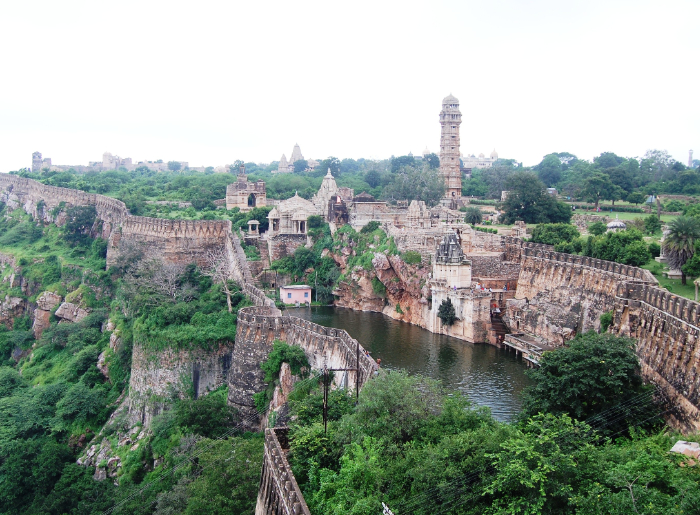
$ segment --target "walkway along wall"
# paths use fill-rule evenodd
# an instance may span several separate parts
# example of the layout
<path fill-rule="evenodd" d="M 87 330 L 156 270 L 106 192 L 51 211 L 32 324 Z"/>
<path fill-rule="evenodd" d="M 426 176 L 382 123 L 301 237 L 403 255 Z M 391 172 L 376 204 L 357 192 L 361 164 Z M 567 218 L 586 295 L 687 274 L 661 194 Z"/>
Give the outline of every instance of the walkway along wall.
<path fill-rule="evenodd" d="M 265 439 L 262 471 L 256 507 L 255 515 L 265 515 L 269 514 L 282 515 L 311 515 L 302 495 L 285 455 L 285 451 L 290 447 L 287 437 L 287 428 L 267 428 L 265 432 Z"/>
<path fill-rule="evenodd" d="M 671 402 L 679 407 L 670 416 L 670 423 L 680 429 L 687 432 L 700 430 L 700 352 L 700 304 L 673 294 L 656 286 L 636 281 L 627 281 L 618 285 L 614 304 L 614 322 L 610 331 L 616 334 L 638 339 L 637 351 L 642 364 L 642 373 L 646 380 L 661 387 Z"/>

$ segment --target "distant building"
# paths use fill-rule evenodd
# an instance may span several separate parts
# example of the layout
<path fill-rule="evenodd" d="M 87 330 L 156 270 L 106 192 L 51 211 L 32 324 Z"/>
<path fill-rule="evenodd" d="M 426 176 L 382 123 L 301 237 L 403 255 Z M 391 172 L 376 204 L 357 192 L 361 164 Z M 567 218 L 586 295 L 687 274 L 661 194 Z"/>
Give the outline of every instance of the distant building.
<path fill-rule="evenodd" d="M 94 172 L 123 169 L 130 171 L 143 167 L 157 171 L 168 171 L 168 163 L 161 161 L 141 161 L 134 164 L 132 158 L 121 158 L 108 152 L 104 153 L 101 161 L 92 161 L 87 165 L 53 165 L 51 158 L 42 158 L 41 152 L 34 152 L 32 155 L 32 172 L 38 172 L 44 169 L 48 169 L 52 171 L 64 171 L 73 170 L 79 173 Z M 182 169 L 188 168 L 189 162 L 177 161 Z"/>
<path fill-rule="evenodd" d="M 688 167 L 691 168 L 693 167 L 693 149 L 689 150 Z"/>
<path fill-rule="evenodd" d="M 556 189 L 557 188 L 546 188 L 547 192 L 549 195 L 556 196 L 558 193 Z"/>
<path fill-rule="evenodd" d="M 510 193 L 510 191 L 502 191 L 501 194 L 501 200 L 502 202 L 506 200 Z"/>
<path fill-rule="evenodd" d="M 245 165 L 241 165 L 236 182 L 228 185 L 226 191 L 226 209 L 231 209 L 238 207 L 243 213 L 257 207 L 266 206 L 266 186 L 264 181 L 260 180 L 253 182 L 248 181 L 245 171 Z"/>
<path fill-rule="evenodd" d="M 298 161 L 305 160 L 301 152 L 299 145 L 295 144 L 294 149 L 288 162 L 286 156 L 287 155 L 283 154 L 279 162 L 277 170 L 272 173 L 294 173 L 294 163 Z"/>
<path fill-rule="evenodd" d="M 306 285 L 289 285 L 280 287 L 280 300 L 286 304 L 311 304 L 311 288 Z"/>
<path fill-rule="evenodd" d="M 472 155 L 464 157 L 462 157 L 462 168 L 465 173 L 470 174 L 473 169 L 483 169 L 491 167 L 498 159 L 498 155 L 495 149 L 494 149 L 488 158 L 482 152 L 477 156 Z"/>
<path fill-rule="evenodd" d="M 617 232 L 626 230 L 626 224 L 620 220 L 619 219 L 617 215 L 616 214 L 616 219 L 607 224 L 607 232 Z"/>

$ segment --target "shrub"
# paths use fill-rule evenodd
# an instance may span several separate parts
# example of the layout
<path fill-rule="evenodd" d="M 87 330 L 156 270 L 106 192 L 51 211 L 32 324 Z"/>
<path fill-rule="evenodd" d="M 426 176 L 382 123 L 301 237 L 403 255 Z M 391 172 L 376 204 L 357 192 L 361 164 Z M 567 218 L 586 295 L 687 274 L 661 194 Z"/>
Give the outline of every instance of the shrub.
<path fill-rule="evenodd" d="M 422 258 L 421 254 L 417 252 L 413 251 L 407 251 L 402 253 L 401 257 L 404 262 L 408 264 L 417 264 L 421 262 Z"/>
<path fill-rule="evenodd" d="M 607 332 L 608 328 L 612 324 L 613 320 L 613 311 L 608 311 L 610 312 L 603 313 L 600 317 L 600 324 L 601 322 L 600 332 L 603 333 Z"/>
<path fill-rule="evenodd" d="M 381 225 L 380 222 L 376 221 L 370 221 L 368 224 L 363 227 L 360 231 L 361 234 L 368 234 L 373 232 L 378 229 Z"/>
<path fill-rule="evenodd" d="M 386 297 L 386 287 L 377 277 L 373 277 L 371 281 L 374 293 L 382 297 Z"/>
<path fill-rule="evenodd" d="M 323 217 L 322 217 L 318 215 L 312 215 L 307 218 L 307 224 L 309 229 L 313 229 L 320 228 L 323 224 Z"/>
<path fill-rule="evenodd" d="M 660 256 L 660 252 L 661 248 L 659 244 L 654 242 L 652 242 L 648 245 L 648 249 L 650 253 L 652 258 L 655 258 Z"/>
<path fill-rule="evenodd" d="M 475 207 L 470 207 L 465 209 L 465 222 L 469 224 L 473 224 L 473 225 L 481 223 L 483 219 L 483 217 L 480 209 Z"/>
<path fill-rule="evenodd" d="M 456 315 L 455 311 L 454 306 L 449 298 L 444 300 L 443 300 L 439 308 L 437 315 L 445 325 L 452 326 L 456 319 Z"/>
<path fill-rule="evenodd" d="M 598 236 L 604 234 L 607 230 L 607 225 L 602 222 L 594 222 L 588 226 L 588 232 L 593 235 Z"/>
<path fill-rule="evenodd" d="M 556 245 L 563 242 L 570 242 L 579 237 L 580 234 L 576 227 L 570 224 L 560 223 L 555 223 L 551 224 L 539 224 L 533 229 L 531 242 L 553 245 Z"/>

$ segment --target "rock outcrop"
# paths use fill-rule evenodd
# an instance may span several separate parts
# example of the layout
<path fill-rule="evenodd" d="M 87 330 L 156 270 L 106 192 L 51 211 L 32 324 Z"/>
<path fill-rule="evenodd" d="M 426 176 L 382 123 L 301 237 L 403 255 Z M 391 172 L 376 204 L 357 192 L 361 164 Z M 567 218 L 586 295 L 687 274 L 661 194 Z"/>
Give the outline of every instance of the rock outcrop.
<path fill-rule="evenodd" d="M 55 312 L 56 317 L 60 318 L 62 322 L 79 322 L 87 316 L 88 316 L 89 312 L 88 310 L 84 309 L 77 305 L 69 302 L 63 302 Z"/>
<path fill-rule="evenodd" d="M 37 307 L 34 312 L 34 320 L 32 328 L 35 338 L 39 339 L 44 330 L 48 328 L 50 324 L 51 311 L 61 302 L 62 298 L 60 295 L 48 291 L 41 294 L 37 299 Z"/>

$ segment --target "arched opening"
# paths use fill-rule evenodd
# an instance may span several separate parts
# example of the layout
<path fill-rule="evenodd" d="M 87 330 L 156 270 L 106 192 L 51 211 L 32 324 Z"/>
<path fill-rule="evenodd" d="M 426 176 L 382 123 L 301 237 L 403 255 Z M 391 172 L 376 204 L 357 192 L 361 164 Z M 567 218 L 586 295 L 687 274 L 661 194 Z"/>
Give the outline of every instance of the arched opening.
<path fill-rule="evenodd" d="M 251 193 L 248 198 L 248 202 L 247 202 L 249 207 L 255 207 L 256 205 L 256 195 Z"/>

